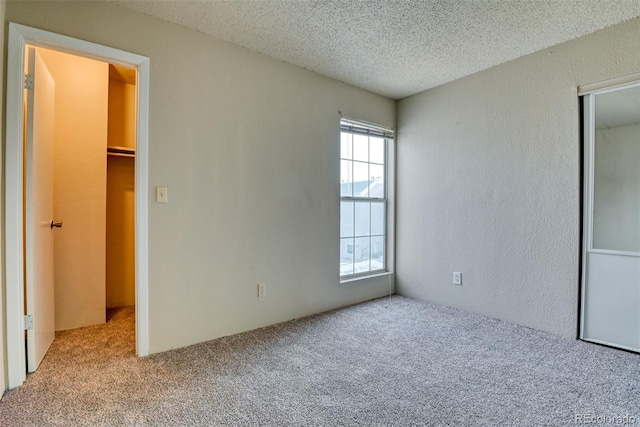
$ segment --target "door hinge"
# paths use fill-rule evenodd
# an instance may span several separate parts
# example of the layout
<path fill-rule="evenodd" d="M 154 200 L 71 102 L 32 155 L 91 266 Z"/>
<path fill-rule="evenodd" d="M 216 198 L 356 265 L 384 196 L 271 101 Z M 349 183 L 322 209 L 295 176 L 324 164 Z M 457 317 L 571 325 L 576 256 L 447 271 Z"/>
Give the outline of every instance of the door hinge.
<path fill-rule="evenodd" d="M 33 315 L 29 314 L 24 316 L 24 329 L 27 330 L 32 330 L 33 328 Z"/>
<path fill-rule="evenodd" d="M 24 88 L 30 90 L 34 89 L 33 88 L 34 80 L 32 75 L 26 74 L 25 73 L 24 80 Z"/>

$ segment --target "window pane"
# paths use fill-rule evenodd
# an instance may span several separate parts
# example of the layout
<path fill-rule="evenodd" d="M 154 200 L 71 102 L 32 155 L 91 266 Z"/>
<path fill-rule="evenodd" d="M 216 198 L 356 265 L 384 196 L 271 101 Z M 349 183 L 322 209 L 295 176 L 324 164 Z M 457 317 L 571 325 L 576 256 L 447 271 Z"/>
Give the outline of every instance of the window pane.
<path fill-rule="evenodd" d="M 369 185 L 369 164 L 360 162 L 353 162 L 353 196 L 358 197 L 369 197 L 369 193 L 368 189 Z"/>
<path fill-rule="evenodd" d="M 384 168 L 384 166 L 380 165 L 370 164 L 370 178 L 369 193 L 369 197 L 378 198 L 385 198 Z"/>
<path fill-rule="evenodd" d="M 370 235 L 370 202 L 355 202 L 355 236 L 366 236 Z"/>
<path fill-rule="evenodd" d="M 369 160 L 369 151 L 368 136 L 356 134 L 353 134 L 353 138 L 354 160 L 358 160 L 366 162 L 370 161 Z"/>
<path fill-rule="evenodd" d="M 382 202 L 375 202 L 371 204 L 371 235 L 385 235 L 385 204 Z"/>
<path fill-rule="evenodd" d="M 341 152 L 340 157 L 343 159 L 352 159 L 352 134 L 344 132 L 341 132 Z"/>
<path fill-rule="evenodd" d="M 385 152 L 384 148 L 385 146 L 383 138 L 370 137 L 369 141 L 370 145 L 370 162 L 375 163 L 384 164 L 385 156 Z"/>
<path fill-rule="evenodd" d="M 382 235 L 378 237 L 371 237 L 371 270 L 377 270 L 384 269 L 385 265 L 385 239 Z"/>
<path fill-rule="evenodd" d="M 341 189 L 340 236 L 340 275 L 346 276 L 384 270 L 386 261 L 385 257 L 387 209 L 386 198 L 386 152 L 388 140 L 383 137 L 349 132 L 342 128 L 340 132 Z M 351 122 L 341 120 L 341 126 L 347 125 Z M 368 128 L 363 124 L 362 129 Z"/>
<path fill-rule="evenodd" d="M 340 225 L 340 237 L 353 237 L 354 219 L 354 202 L 346 201 L 348 202 L 343 201 L 341 202 Z"/>
<path fill-rule="evenodd" d="M 354 267 L 354 273 L 366 272 L 370 270 L 370 246 L 369 248 L 370 239 L 368 236 L 363 238 L 355 238 L 354 255 L 355 264 Z"/>
<path fill-rule="evenodd" d="M 353 274 L 354 270 L 353 260 L 354 246 L 354 238 L 348 238 L 346 239 L 340 239 L 340 275 L 346 275 Z"/>
<path fill-rule="evenodd" d="M 340 185 L 341 189 L 340 192 L 341 196 L 347 197 L 351 197 L 353 194 L 353 161 L 341 160 L 341 178 Z"/>

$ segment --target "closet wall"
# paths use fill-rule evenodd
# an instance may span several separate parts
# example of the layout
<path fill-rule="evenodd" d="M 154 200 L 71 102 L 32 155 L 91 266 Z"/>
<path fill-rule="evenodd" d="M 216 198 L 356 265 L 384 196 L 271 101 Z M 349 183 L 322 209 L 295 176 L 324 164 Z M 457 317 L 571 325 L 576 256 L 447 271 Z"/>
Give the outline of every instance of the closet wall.
<path fill-rule="evenodd" d="M 110 149 L 107 158 L 106 235 L 106 304 L 108 308 L 135 305 L 134 200 L 135 128 L 135 70 L 109 65 L 108 145 Z"/>

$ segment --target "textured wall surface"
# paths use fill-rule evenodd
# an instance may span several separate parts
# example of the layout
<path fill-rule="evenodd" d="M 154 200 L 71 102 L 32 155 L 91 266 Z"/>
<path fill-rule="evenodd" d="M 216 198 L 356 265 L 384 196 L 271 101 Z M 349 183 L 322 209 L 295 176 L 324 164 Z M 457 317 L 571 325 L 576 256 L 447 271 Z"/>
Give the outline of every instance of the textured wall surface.
<path fill-rule="evenodd" d="M 395 102 L 193 31 L 113 5 L 96 2 L 8 2 L 7 15 L 9 20 L 137 53 L 150 57 L 150 102 L 149 181 L 151 198 L 157 186 L 168 186 L 169 204 L 149 203 L 149 278 L 150 352 L 156 352 L 199 342 L 378 297 L 389 293 L 388 277 L 346 284 L 339 284 L 339 113 L 390 126 L 395 124 Z M 267 296 L 257 299 L 257 282 L 267 282 Z"/>
<path fill-rule="evenodd" d="M 55 121 L 54 178 L 54 220 L 63 222 L 63 227 L 54 231 L 54 273 L 56 330 L 66 330 L 105 322 L 105 273 L 106 179 L 107 116 L 108 106 L 108 64 L 44 49 L 39 50 L 56 83 Z"/>
<path fill-rule="evenodd" d="M 398 104 L 397 177 L 397 289 L 401 294 L 480 313 L 568 337 L 575 337 L 577 332 L 580 246 L 580 167 L 580 117 L 577 86 L 600 81 L 640 71 L 640 20 L 637 19 L 490 69 L 403 100 Z M 452 271 L 463 272 L 463 287 L 452 285 Z"/>

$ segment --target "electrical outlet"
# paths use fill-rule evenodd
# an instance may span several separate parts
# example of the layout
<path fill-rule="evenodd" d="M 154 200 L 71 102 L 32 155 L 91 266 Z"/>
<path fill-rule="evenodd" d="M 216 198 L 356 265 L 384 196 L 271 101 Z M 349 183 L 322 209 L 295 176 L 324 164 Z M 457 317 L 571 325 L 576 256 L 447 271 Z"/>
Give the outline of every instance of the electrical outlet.
<path fill-rule="evenodd" d="M 258 286 L 258 297 L 261 297 L 266 295 L 266 283 L 259 283 Z"/>
<path fill-rule="evenodd" d="M 453 272 L 453 284 L 458 285 L 462 285 L 462 277 L 461 272 Z"/>

